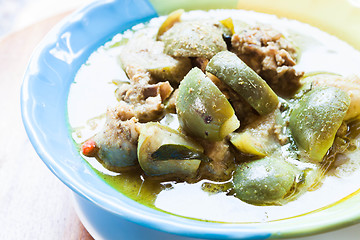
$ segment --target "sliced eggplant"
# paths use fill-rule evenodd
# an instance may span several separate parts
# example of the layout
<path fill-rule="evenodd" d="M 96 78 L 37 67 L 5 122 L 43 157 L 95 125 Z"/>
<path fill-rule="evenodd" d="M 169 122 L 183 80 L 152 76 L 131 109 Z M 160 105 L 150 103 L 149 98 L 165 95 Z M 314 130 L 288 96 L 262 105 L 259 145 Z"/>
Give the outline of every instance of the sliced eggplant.
<path fill-rule="evenodd" d="M 347 93 L 338 88 L 332 87 L 318 87 L 303 95 L 299 102 L 294 106 L 290 115 L 289 126 L 293 137 L 297 145 L 306 151 L 311 159 L 316 162 L 320 162 L 334 142 L 335 136 L 343 121 L 350 104 L 350 98 Z"/>
<path fill-rule="evenodd" d="M 198 168 L 199 168 L 200 164 L 206 157 L 203 153 L 203 148 L 192 140 L 179 132 L 175 130 L 154 122 L 144 124 L 140 132 L 137 153 L 138 160 L 141 167 L 148 176 L 169 176 L 175 179 L 184 179 L 196 177 Z"/>
<path fill-rule="evenodd" d="M 231 105 L 225 96 L 209 78 L 198 68 L 193 68 L 185 77 L 179 87 L 179 91 L 176 103 L 176 108 L 181 128 L 185 130 L 190 135 L 214 141 L 222 140 L 224 137 L 238 128 L 240 124 Z"/>
<path fill-rule="evenodd" d="M 237 56 L 235 54 L 228 51 L 224 51 L 215 55 L 209 62 L 206 68 L 206 71 L 210 72 L 223 81 L 242 97 L 260 114 L 263 115 L 267 114 L 275 110 L 279 102 L 278 97 L 265 81 L 255 72 L 249 67 Z"/>

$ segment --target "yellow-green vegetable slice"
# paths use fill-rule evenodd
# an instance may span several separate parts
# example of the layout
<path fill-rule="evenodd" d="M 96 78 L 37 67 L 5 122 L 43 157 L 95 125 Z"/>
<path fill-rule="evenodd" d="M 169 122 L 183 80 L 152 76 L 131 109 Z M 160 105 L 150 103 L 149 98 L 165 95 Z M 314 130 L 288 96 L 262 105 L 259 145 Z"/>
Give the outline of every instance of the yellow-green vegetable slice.
<path fill-rule="evenodd" d="M 303 85 L 298 94 L 299 95 L 304 92 L 309 90 L 309 89 L 321 86 L 330 86 L 339 88 L 344 91 L 347 92 L 351 99 L 351 102 L 347 113 L 344 119 L 346 121 L 360 117 L 360 76 L 354 75 L 350 75 L 345 77 L 335 73 L 323 72 L 316 72 L 314 73 L 306 74 L 301 80 Z"/>
<path fill-rule="evenodd" d="M 242 131 L 230 134 L 230 142 L 240 151 L 244 153 L 254 155 L 260 157 L 264 157 L 271 154 L 287 142 L 287 136 L 278 130 L 283 129 L 284 121 L 280 110 L 276 109 L 275 111 L 265 116 L 261 116 L 251 123 L 246 126 Z"/>
<path fill-rule="evenodd" d="M 205 158 L 201 153 L 203 152 L 203 148 L 198 144 L 189 138 L 175 130 L 155 122 L 151 122 L 144 125 L 141 129 L 138 142 L 137 154 L 139 163 L 141 167 L 148 176 L 157 176 L 170 175 L 180 179 L 185 178 L 192 178 L 196 176 L 199 167 L 202 160 L 194 157 L 190 158 L 188 156 L 196 156 L 196 154 L 201 158 Z M 178 146 L 177 151 L 183 156 L 175 155 L 171 158 L 170 152 L 165 149 L 169 146 L 173 150 Z M 184 148 L 187 149 L 187 157 L 184 153 Z"/>
<path fill-rule="evenodd" d="M 300 170 L 277 154 L 274 155 L 268 156 L 261 159 L 240 164 L 235 170 L 233 178 L 234 190 L 236 194 L 235 196 L 245 202 L 256 205 L 281 205 L 287 202 L 287 197 L 297 190 L 293 188 L 305 181 L 304 176 Z"/>
<path fill-rule="evenodd" d="M 152 78 L 156 81 L 168 81 L 173 84 L 178 84 L 183 78 L 186 74 L 191 68 L 191 63 L 190 59 L 186 58 L 174 58 L 164 53 L 164 43 L 145 36 L 140 36 L 130 40 L 123 48 L 119 56 L 119 60 L 124 70 L 127 71 L 127 68 L 134 68 L 134 67 L 143 69 L 149 72 Z"/>
<path fill-rule="evenodd" d="M 177 22 L 180 22 L 182 14 L 184 13 L 184 11 L 183 9 L 179 9 L 170 13 L 164 22 L 163 22 L 158 31 L 156 39 L 159 40 L 160 36 L 161 36 L 168 30 Z"/>
<path fill-rule="evenodd" d="M 234 26 L 234 24 L 232 18 L 227 18 L 225 19 L 220 21 L 221 24 L 225 27 L 227 31 L 225 31 L 225 34 L 231 36 L 235 33 Z"/>
<path fill-rule="evenodd" d="M 258 139 L 253 136 L 250 132 L 243 132 L 239 133 L 235 133 L 231 134 L 230 142 L 240 151 L 247 154 L 255 155 L 261 157 L 265 157 L 267 154 L 263 141 L 260 141 L 263 139 Z"/>
<path fill-rule="evenodd" d="M 177 112 L 181 128 L 185 130 L 190 135 L 213 141 L 219 141 L 238 128 L 240 124 L 231 105 L 225 96 L 209 78 L 198 68 L 193 68 L 184 78 L 179 87 L 179 91 L 176 103 Z"/>
<path fill-rule="evenodd" d="M 311 159 L 316 162 L 320 162 L 332 145 L 337 131 L 341 125 L 343 121 L 350 104 L 350 98 L 348 94 L 338 88 L 332 87 L 318 87 L 303 95 L 303 96 L 294 107 L 290 115 L 289 126 L 290 129 L 296 144 L 306 151 Z"/>
<path fill-rule="evenodd" d="M 221 30 L 212 23 L 193 21 L 183 22 L 178 22 L 171 28 L 162 35 L 160 39 L 165 43 L 165 53 L 174 57 L 196 57 L 205 58 L 209 59 L 219 52 L 227 49 L 226 43 L 223 39 Z"/>
<path fill-rule="evenodd" d="M 216 54 L 209 62 L 206 68 L 207 71 L 213 74 L 228 85 L 251 105 L 260 115 L 265 115 L 275 110 L 279 102 L 278 97 L 265 81 L 254 71 L 249 67 L 234 53 L 227 51 L 223 51 Z"/>

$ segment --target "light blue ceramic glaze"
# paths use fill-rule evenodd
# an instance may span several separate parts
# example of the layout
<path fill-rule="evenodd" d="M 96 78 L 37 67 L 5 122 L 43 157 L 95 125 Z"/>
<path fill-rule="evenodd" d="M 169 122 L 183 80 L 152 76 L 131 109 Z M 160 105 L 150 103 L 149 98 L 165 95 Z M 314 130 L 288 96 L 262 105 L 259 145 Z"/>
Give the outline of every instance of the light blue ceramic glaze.
<path fill-rule="evenodd" d="M 265 239 L 271 236 L 295 236 L 324 231 L 330 228 L 337 228 L 359 220 L 359 212 L 352 209 L 346 209 L 347 217 L 336 221 L 331 221 L 333 215 L 339 217 L 339 209 L 335 209 L 324 214 L 316 213 L 310 216 L 269 223 L 227 224 L 197 221 L 168 214 L 146 207 L 126 197 L 111 187 L 96 175 L 81 157 L 73 142 L 69 132 L 67 120 L 67 98 L 70 86 L 79 68 L 87 59 L 92 52 L 109 40 L 117 33 L 122 32 L 138 23 L 147 21 L 157 15 L 152 5 L 146 0 L 115 0 L 109 1 L 103 0 L 95 2 L 65 19 L 49 33 L 34 52 L 24 78 L 21 93 L 22 116 L 28 136 L 39 156 L 55 175 L 77 194 L 76 197 L 83 220 L 88 222 L 99 237 L 110 239 L 121 236 L 125 239 L 135 239 L 130 236 L 121 235 L 136 232 L 137 239 L 164 239 L 175 239 L 174 235 L 168 233 L 180 235 L 184 237 L 215 239 Z M 355 199 L 350 199 L 355 208 L 359 207 Z"/>

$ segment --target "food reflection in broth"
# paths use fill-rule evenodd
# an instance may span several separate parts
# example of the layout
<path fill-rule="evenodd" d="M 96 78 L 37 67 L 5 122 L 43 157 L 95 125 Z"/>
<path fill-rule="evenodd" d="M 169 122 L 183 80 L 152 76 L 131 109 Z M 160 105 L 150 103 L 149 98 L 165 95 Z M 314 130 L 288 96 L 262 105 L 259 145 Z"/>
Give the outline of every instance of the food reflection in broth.
<path fill-rule="evenodd" d="M 103 179 L 122 193 L 147 206 L 182 216 L 203 220 L 226 222 L 259 222 L 291 217 L 321 208 L 340 200 L 359 189 L 359 154 L 360 77 L 356 62 L 360 62 L 360 53 L 340 40 L 306 24 L 265 14 L 239 10 L 186 11 L 178 10 L 165 17 L 155 18 L 148 23 L 135 26 L 98 49 L 80 69 L 70 90 L 68 105 L 69 120 L 74 138 L 84 158 Z"/>

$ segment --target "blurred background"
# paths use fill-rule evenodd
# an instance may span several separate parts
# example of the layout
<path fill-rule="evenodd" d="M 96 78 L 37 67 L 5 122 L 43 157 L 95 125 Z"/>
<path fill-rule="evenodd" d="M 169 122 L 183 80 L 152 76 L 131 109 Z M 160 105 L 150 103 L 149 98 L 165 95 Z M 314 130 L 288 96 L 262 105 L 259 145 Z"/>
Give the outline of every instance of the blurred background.
<path fill-rule="evenodd" d="M 1 38 L 10 33 L 21 29 L 25 27 L 54 15 L 73 10 L 92 1 L 93 0 L 63 0 L 59 1 L 55 0 L 0 0 L 0 38 Z"/>

